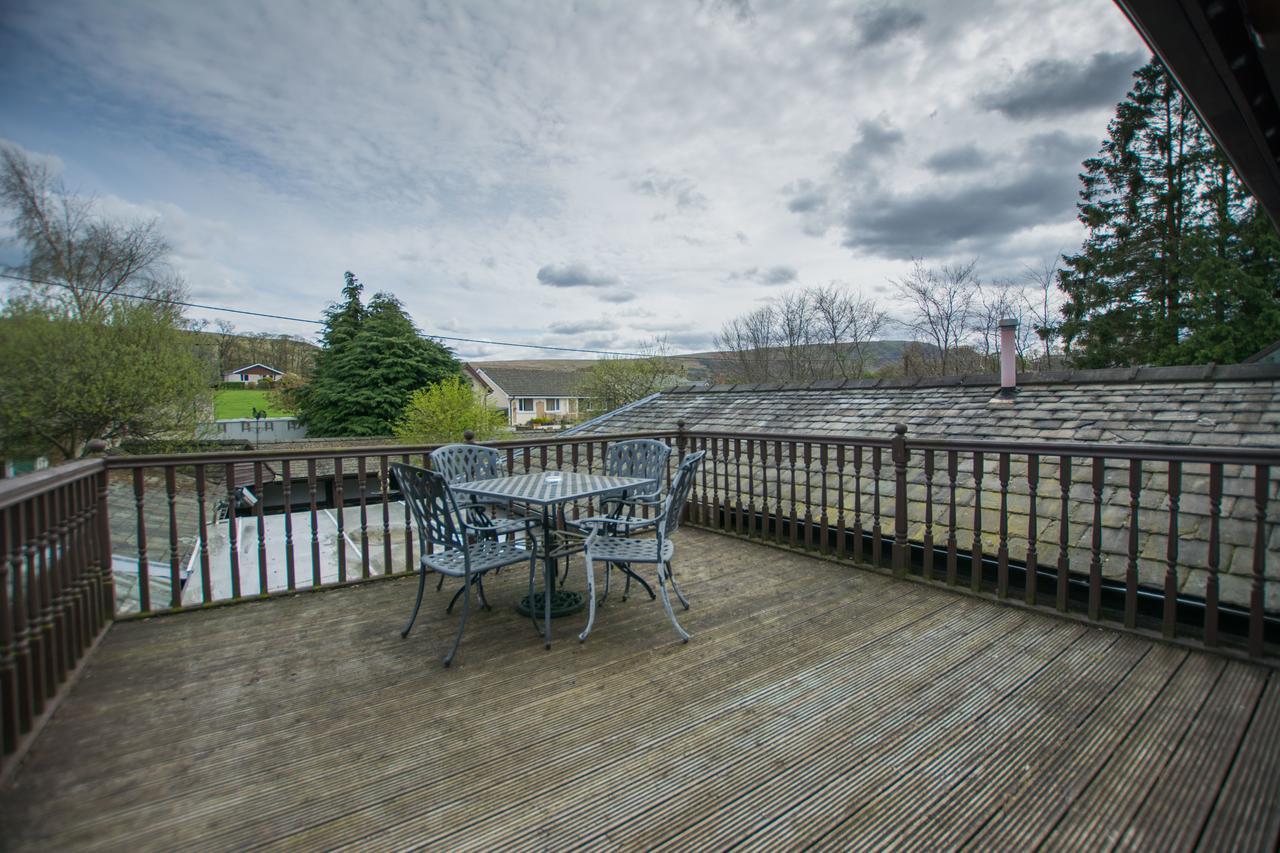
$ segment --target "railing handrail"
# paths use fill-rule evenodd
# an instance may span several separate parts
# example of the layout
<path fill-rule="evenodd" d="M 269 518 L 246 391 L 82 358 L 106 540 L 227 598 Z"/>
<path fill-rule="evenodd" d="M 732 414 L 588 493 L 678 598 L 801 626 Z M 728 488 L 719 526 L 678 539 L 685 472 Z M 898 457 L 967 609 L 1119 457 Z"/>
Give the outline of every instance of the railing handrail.
<path fill-rule="evenodd" d="M 219 464 L 259 461 L 290 460 L 312 460 L 361 457 L 398 456 L 428 453 L 444 444 L 403 444 L 281 450 L 262 449 L 247 451 L 232 451 L 110 456 L 105 459 L 108 469 L 131 469 L 141 467 L 160 467 L 174 465 Z M 501 449 L 534 447 L 608 440 L 669 436 L 676 433 L 673 429 L 617 434 L 581 435 L 479 442 L 474 443 Z"/>
<path fill-rule="evenodd" d="M 70 461 L 37 471 L 30 472 L 10 478 L 0 479 L 0 509 L 4 509 L 57 487 L 68 484 L 95 475 L 103 470 L 104 460 L 97 457 Z"/>
<path fill-rule="evenodd" d="M 1265 465 L 1280 465 L 1280 448 L 1253 448 L 1222 446 L 1199 446 L 1143 444 L 1120 444 L 1085 442 L 1006 441 L 941 438 L 912 438 L 908 431 L 906 441 L 908 450 L 923 450 L 994 453 L 1035 454 L 1044 456 L 1101 457 L 1120 459 L 1167 460 L 1197 463 L 1215 463 Z M 688 437 L 805 443 L 890 448 L 893 438 L 832 434 L 755 432 L 711 430 L 689 430 L 685 433 Z"/>

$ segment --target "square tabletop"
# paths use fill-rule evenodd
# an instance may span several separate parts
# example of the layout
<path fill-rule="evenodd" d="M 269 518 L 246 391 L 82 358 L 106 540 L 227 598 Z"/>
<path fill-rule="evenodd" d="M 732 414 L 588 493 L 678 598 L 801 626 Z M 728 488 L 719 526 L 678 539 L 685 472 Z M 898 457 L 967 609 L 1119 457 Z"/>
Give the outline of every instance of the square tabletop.
<path fill-rule="evenodd" d="M 450 488 L 455 491 L 483 497 L 489 497 L 541 505 L 548 505 L 598 495 L 643 488 L 650 490 L 658 481 L 653 478 L 620 477 L 571 472 L 532 472 L 524 474 L 450 484 Z M 559 482 L 548 482 L 547 474 L 560 477 Z"/>

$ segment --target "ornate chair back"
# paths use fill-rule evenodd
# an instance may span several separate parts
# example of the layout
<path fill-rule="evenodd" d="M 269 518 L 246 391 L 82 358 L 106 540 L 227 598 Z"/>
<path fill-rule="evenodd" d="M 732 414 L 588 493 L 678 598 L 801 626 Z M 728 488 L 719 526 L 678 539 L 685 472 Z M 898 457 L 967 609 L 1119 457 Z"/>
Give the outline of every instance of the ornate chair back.
<path fill-rule="evenodd" d="M 438 472 L 400 463 L 391 463 L 390 468 L 412 513 L 418 529 L 421 553 L 426 554 L 427 543 L 448 550 L 465 548 L 465 540 L 455 520 L 460 517 L 454 497 L 444 477 Z"/>
<path fill-rule="evenodd" d="M 503 476 L 504 470 L 501 452 L 493 448 L 468 444 L 452 444 L 438 448 L 430 454 L 432 468 L 441 474 L 448 483 L 452 483 L 494 478 Z"/>
<path fill-rule="evenodd" d="M 678 529 L 683 509 L 691 491 L 697 469 L 706 455 L 706 450 L 688 454 L 679 465 L 667 498 L 662 525 L 664 536 L 669 537 Z"/>
<path fill-rule="evenodd" d="M 642 477 L 653 478 L 658 482 L 652 494 L 660 492 L 671 448 L 663 442 L 651 439 L 635 439 L 612 443 L 607 449 L 604 470 L 605 474 L 609 476 Z"/>

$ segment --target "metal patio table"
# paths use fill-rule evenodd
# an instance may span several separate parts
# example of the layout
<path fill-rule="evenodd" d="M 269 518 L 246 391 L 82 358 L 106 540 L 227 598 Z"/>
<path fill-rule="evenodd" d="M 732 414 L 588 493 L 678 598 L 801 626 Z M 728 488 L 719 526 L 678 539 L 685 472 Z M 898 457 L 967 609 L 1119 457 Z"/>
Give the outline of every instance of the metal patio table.
<path fill-rule="evenodd" d="M 521 612 L 535 618 L 535 607 L 540 603 L 544 612 L 545 642 L 549 649 L 551 639 L 550 618 L 576 613 L 585 603 L 581 593 L 556 589 L 556 570 L 553 543 L 557 507 L 576 500 L 637 490 L 651 491 L 657 480 L 652 478 L 607 476 L 572 472 L 545 471 L 451 484 L 450 488 L 455 492 L 523 504 L 541 509 L 543 536 L 544 591 L 541 602 L 527 598 L 521 602 Z"/>

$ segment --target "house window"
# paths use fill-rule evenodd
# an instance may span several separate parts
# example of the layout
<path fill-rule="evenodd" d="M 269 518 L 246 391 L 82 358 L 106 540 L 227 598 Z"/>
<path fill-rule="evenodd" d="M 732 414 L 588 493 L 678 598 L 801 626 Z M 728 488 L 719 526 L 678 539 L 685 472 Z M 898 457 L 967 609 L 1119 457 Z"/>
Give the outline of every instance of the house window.
<path fill-rule="evenodd" d="M 518 398 L 518 410 L 521 412 L 534 412 L 534 400 L 531 398 Z"/>
<path fill-rule="evenodd" d="M 560 412 L 560 398 L 548 398 L 546 401 L 546 411 L 551 412 Z"/>
<path fill-rule="evenodd" d="M 240 374 L 240 378 L 242 382 L 246 382 L 250 381 L 250 375 L 247 373 Z"/>

